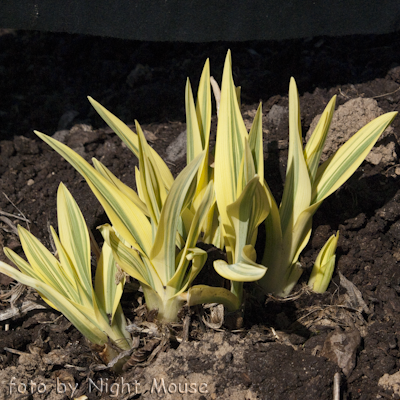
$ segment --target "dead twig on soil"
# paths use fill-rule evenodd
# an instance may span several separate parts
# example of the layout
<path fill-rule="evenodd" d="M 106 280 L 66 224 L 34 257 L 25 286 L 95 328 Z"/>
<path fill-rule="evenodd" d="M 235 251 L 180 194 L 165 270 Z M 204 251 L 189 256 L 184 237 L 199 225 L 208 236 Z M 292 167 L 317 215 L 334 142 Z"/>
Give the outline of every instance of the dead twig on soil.
<path fill-rule="evenodd" d="M 309 312 L 296 320 L 292 325 L 303 322 L 301 323 L 308 328 L 313 325 L 317 322 L 326 319 L 328 319 L 336 324 L 340 325 L 344 327 L 348 325 L 347 321 L 343 322 L 341 318 L 336 318 L 333 316 L 328 314 L 330 310 L 337 310 L 341 309 L 348 312 L 355 313 L 361 317 L 360 311 L 354 308 L 344 305 L 328 305 L 323 307 L 316 307 L 318 306 L 308 308 Z M 306 319 L 316 312 L 323 314 L 314 318 L 309 318 L 310 321 L 302 322 Z M 365 320 L 362 318 L 363 322 Z"/>
<path fill-rule="evenodd" d="M 78 371 L 83 372 L 87 371 L 87 367 L 81 367 L 70 364 L 65 364 L 64 367 L 67 368 L 72 368 L 77 370 Z"/>
<path fill-rule="evenodd" d="M 3 194 L 6 198 L 20 214 L 21 215 L 22 215 L 24 221 L 26 222 L 28 231 L 30 231 L 29 223 L 30 221 L 26 218 L 24 214 L 11 200 L 4 192 L 2 192 Z"/>
<path fill-rule="evenodd" d="M 9 225 L 10 230 L 6 229 L 7 228 L 2 227 L 3 230 L 9 233 L 13 233 L 18 236 L 18 231 L 15 225 L 9 218 L 4 216 L 0 216 L 0 221 L 3 221 L 8 227 Z"/>
<path fill-rule="evenodd" d="M 0 293 L 0 301 L 5 302 L 10 302 L 12 306 L 14 302 L 18 300 L 18 299 L 23 293 L 26 287 L 20 283 L 15 284 L 17 285 L 12 286 L 12 288 L 4 293 Z"/>
<path fill-rule="evenodd" d="M 22 355 L 26 355 L 31 353 L 24 352 L 14 349 L 6 347 L 4 347 L 4 350 L 13 354 L 16 354 L 21 356 Z"/>
<path fill-rule="evenodd" d="M 399 91 L 400 89 L 400 87 L 395 90 L 389 93 L 386 93 L 381 95 L 373 96 L 372 98 L 374 99 L 383 97 L 394 94 L 395 93 Z"/>
<path fill-rule="evenodd" d="M 27 223 L 31 223 L 31 221 L 27 219 L 24 217 L 23 217 L 13 214 L 3 211 L 0 210 L 0 215 L 3 215 L 9 217 L 15 218 L 23 221 Z"/>
<path fill-rule="evenodd" d="M 1 312 L 0 313 L 0 321 L 3 321 L 18 316 L 22 316 L 30 311 L 37 309 L 46 309 L 46 306 L 36 303 L 32 301 L 25 301 L 18 307 L 11 307 Z"/>
<path fill-rule="evenodd" d="M 271 301 L 281 302 L 285 302 L 294 301 L 298 299 L 304 294 L 309 294 L 313 293 L 311 289 L 306 285 L 304 285 L 301 289 L 291 295 L 284 298 L 280 298 L 274 297 L 275 296 L 269 294 L 266 300 L 266 304 Z"/>
<path fill-rule="evenodd" d="M 48 309 L 48 305 L 41 304 L 34 300 L 26 300 L 21 303 L 23 304 L 16 305 L 18 300 L 24 293 L 26 289 L 26 286 L 18 283 L 9 290 L 4 293 L 0 293 L 0 301 L 4 303 L 10 303 L 10 307 L 0 312 L 0 321 L 2 321 L 16 317 L 22 317 L 30 311 L 38 309 Z M 28 291 L 28 297 L 30 292 Z M 51 322 L 54 323 L 54 321 Z"/>
<path fill-rule="evenodd" d="M 344 287 L 347 291 L 349 298 L 350 305 L 351 307 L 356 309 L 360 312 L 365 312 L 366 314 L 370 314 L 370 311 L 367 305 L 362 296 L 362 294 L 360 290 L 350 281 L 346 278 L 345 278 L 343 274 L 339 271 L 340 283 L 340 285 Z"/>

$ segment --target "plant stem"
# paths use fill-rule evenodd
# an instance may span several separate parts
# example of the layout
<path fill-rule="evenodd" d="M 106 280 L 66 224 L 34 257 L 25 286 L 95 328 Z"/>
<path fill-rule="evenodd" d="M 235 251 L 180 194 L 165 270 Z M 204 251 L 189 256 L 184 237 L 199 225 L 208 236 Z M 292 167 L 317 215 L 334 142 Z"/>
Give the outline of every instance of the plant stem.
<path fill-rule="evenodd" d="M 178 313 L 184 302 L 179 296 L 173 297 L 175 293 L 175 289 L 168 287 L 165 288 L 161 296 L 151 288 L 143 285 L 142 287 L 145 298 L 146 303 L 148 310 L 158 310 L 158 315 L 157 317 L 160 321 L 168 323 L 169 322 L 176 322 L 178 319 Z"/>
<path fill-rule="evenodd" d="M 243 282 L 241 282 L 231 281 L 231 292 L 238 298 L 239 302 L 240 306 L 241 305 L 243 297 Z"/>

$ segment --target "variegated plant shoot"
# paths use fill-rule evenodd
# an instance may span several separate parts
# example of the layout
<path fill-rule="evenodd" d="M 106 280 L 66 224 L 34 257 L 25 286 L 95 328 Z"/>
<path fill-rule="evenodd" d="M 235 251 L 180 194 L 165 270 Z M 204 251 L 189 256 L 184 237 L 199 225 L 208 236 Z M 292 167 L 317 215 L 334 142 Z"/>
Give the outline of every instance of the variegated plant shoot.
<path fill-rule="evenodd" d="M 131 338 L 125 328 L 126 322 L 120 303 L 120 299 L 123 291 L 124 279 L 119 283 L 115 283 L 115 277 L 117 270 L 111 249 L 105 242 L 98 259 L 94 285 L 92 284 L 90 235 L 81 212 L 72 196 L 63 184 L 60 184 L 57 196 L 57 206 L 59 237 L 51 226 L 51 233 L 56 247 L 58 258 L 48 250 L 28 231 L 19 225 L 18 229 L 20 238 L 27 261 L 8 248 L 4 249 L 5 254 L 12 262 L 18 266 L 18 270 L 0 261 L 0 272 L 5 274 L 28 286 L 35 288 L 46 302 L 52 307 L 63 313 L 78 330 L 92 343 L 100 345 L 105 345 L 111 340 L 119 349 L 126 350 L 131 347 Z M 112 358 L 115 353 L 110 348 L 103 355 L 107 354 Z"/>
<path fill-rule="evenodd" d="M 336 235 L 332 235 L 325 244 L 319 253 L 317 257 L 312 271 L 308 282 L 308 286 L 315 292 L 320 293 L 324 293 L 327 289 L 333 274 L 336 256 L 335 253 L 339 236 L 339 230 Z"/>
<path fill-rule="evenodd" d="M 101 226 L 101 231 L 106 242 L 111 248 L 118 265 L 126 272 L 141 283 L 148 309 L 158 309 L 158 318 L 164 321 L 176 321 L 179 308 L 187 301 L 190 305 L 209 302 L 221 302 L 229 309 L 237 309 L 237 298 L 226 289 L 210 287 L 204 285 L 189 287 L 206 261 L 207 253 L 195 246 L 200 236 L 212 242 L 218 239 L 218 224 L 215 224 L 215 199 L 213 183 L 209 176 L 208 155 L 208 142 L 211 113 L 209 81 L 209 68 L 207 62 L 200 83 L 197 109 L 188 101 L 189 112 L 196 110 L 197 129 L 191 136 L 194 142 L 188 141 L 188 165 L 175 180 L 165 163 L 155 151 L 148 145 L 140 125 L 136 122 L 136 133 L 129 129 L 125 124 L 94 100 L 89 98 L 91 103 L 107 123 L 112 128 L 139 159 L 139 168 L 135 172 L 137 192 L 125 185 L 97 160 L 93 159 L 94 168 L 75 152 L 63 144 L 39 132 L 35 133 L 66 159 L 84 177 L 106 212 L 112 224 Z"/>
<path fill-rule="evenodd" d="M 214 262 L 214 267 L 220 275 L 231 281 L 231 291 L 237 298 L 240 305 L 242 300 L 243 282 L 257 281 L 266 273 L 266 267 L 256 263 L 256 252 L 254 248 L 257 237 L 258 227 L 265 219 L 269 212 L 269 204 L 264 181 L 264 171 L 261 104 L 259 107 L 249 133 L 248 133 L 241 115 L 236 89 L 232 77 L 231 55 L 228 51 L 224 68 L 221 89 L 221 97 L 219 106 L 215 158 L 215 168 L 214 175 L 216 199 L 227 256 L 227 261 L 219 260 Z"/>
<path fill-rule="evenodd" d="M 93 166 L 65 145 L 39 132 L 35 133 L 70 163 L 85 179 L 111 221 L 99 228 L 105 241 L 98 264 L 94 290 L 91 283 L 89 233 L 78 207 L 64 186 L 60 186 L 58 198 L 59 237 L 52 231 L 57 248 L 58 259 L 49 252 L 26 230 L 18 228 L 28 263 L 8 249 L 5 254 L 20 267 L 19 271 L 1 262 L 0 271 L 36 289 L 48 303 L 65 314 L 90 341 L 104 345 L 109 338 L 122 349 L 129 348 L 131 340 L 125 331 L 125 320 L 119 303 L 124 283 L 114 284 L 116 265 L 141 283 L 148 309 L 158 309 L 158 318 L 165 322 L 176 321 L 180 308 L 186 300 L 189 305 L 211 302 L 222 303 L 231 311 L 241 307 L 244 282 L 259 281 L 265 292 L 287 297 L 303 271 L 298 260 L 311 235 L 312 217 L 324 199 L 334 192 L 354 173 L 397 113 L 390 113 L 380 116 L 360 130 L 329 159 L 320 166 L 320 158 L 335 107 L 335 97 L 328 104 L 313 134 L 303 150 L 298 93 L 294 80 L 290 81 L 289 100 L 289 155 L 282 203 L 278 206 L 264 178 L 264 170 L 261 104 L 248 133 L 240 112 L 240 90 L 235 87 L 232 76 L 231 56 L 229 51 L 225 63 L 219 100 L 217 104 L 218 121 L 214 164 L 210 165 L 209 142 L 211 119 L 210 68 L 207 60 L 200 81 L 195 103 L 189 79 L 186 86 L 185 100 L 187 128 L 187 165 L 175 180 L 164 161 L 147 142 L 140 126 L 136 121 L 136 133 L 92 98 L 88 99 L 98 113 L 139 159 L 139 168 L 135 169 L 137 192 L 123 183 L 102 163 L 93 158 Z M 226 249 L 227 260 L 214 261 L 214 268 L 222 276 L 231 281 L 231 290 L 203 285 L 190 286 L 206 262 L 207 253 L 196 245 L 199 240 Z M 333 273 L 338 234 L 330 238 L 317 257 L 308 285 L 318 292 L 325 291 Z M 258 263 L 255 248 L 259 225 L 265 221 L 266 239 L 262 263 Z"/>
<path fill-rule="evenodd" d="M 140 170 L 136 175 L 139 195 L 120 181 L 98 161 L 94 160 L 95 169 L 75 152 L 63 144 L 43 134 L 36 132 L 40 137 L 56 150 L 81 173 L 104 208 L 113 226 L 106 224 L 100 228 L 106 242 L 111 248 L 118 265 L 142 284 L 147 306 L 151 309 L 157 309 L 159 318 L 165 321 L 176 320 L 178 311 L 184 300 L 179 295 L 185 291 L 201 269 L 207 257 L 206 252 L 195 247 L 202 224 L 214 199 L 212 185 L 210 183 L 196 212 L 186 225 L 183 214 L 192 200 L 195 189 L 197 171 L 203 159 L 203 152 L 185 168 L 167 191 L 154 157 L 138 125 Z M 187 270 L 191 262 L 190 272 Z"/>
<path fill-rule="evenodd" d="M 303 151 L 298 94 L 294 78 L 290 81 L 289 104 L 289 156 L 283 198 L 279 208 L 264 178 L 261 115 L 261 104 L 248 134 L 240 112 L 238 94 L 232 79 L 231 56 L 229 51 L 225 63 L 219 104 L 214 174 L 209 177 L 215 181 L 215 193 L 222 233 L 227 254 L 228 262 L 220 260 L 213 263 L 218 273 L 232 282 L 230 291 L 241 300 L 243 282 L 258 280 L 266 292 L 281 296 L 287 296 L 297 282 L 302 272 L 298 257 L 308 242 L 311 232 L 312 217 L 324 199 L 338 189 L 355 171 L 365 158 L 382 133 L 395 117 L 396 113 L 389 113 L 377 118 L 358 132 L 328 160 L 319 167 L 320 158 L 332 118 L 335 105 L 335 97 L 328 104 L 312 136 Z M 309 284 L 315 291 L 325 292 L 333 271 L 338 235 L 330 238 L 317 258 Z M 256 263 L 255 243 L 259 224 L 265 219 L 266 239 L 262 265 Z"/>
<path fill-rule="evenodd" d="M 364 160 L 380 136 L 396 116 L 397 112 L 391 112 L 378 117 L 357 132 L 326 161 L 320 165 L 320 158 L 332 118 L 335 105 L 335 96 L 328 104 L 320 119 L 318 124 L 304 149 L 301 129 L 299 99 L 297 88 L 293 77 L 290 82 L 289 95 L 289 150 L 286 177 L 282 200 L 279 209 L 271 194 L 267 194 L 270 200 L 270 212 L 265 222 L 266 230 L 266 237 L 265 248 L 262 264 L 268 268 L 267 272 L 260 282 L 265 291 L 280 296 L 287 296 L 291 291 L 301 275 L 303 270 L 298 260 L 300 254 L 308 242 L 311 234 L 312 224 L 312 217 L 324 200 L 348 180 Z M 325 290 L 327 286 L 326 279 L 320 279 L 319 274 L 331 278 L 334 264 L 332 257 L 336 247 L 337 239 L 331 237 L 319 255 L 311 278 L 310 284 L 315 290 L 320 292 Z"/>
<path fill-rule="evenodd" d="M 187 79 L 185 94 L 186 124 L 187 136 L 187 165 L 202 151 L 205 151 L 204 158 L 198 174 L 195 197 L 192 206 L 193 210 L 196 209 L 209 182 L 213 180 L 214 169 L 209 164 L 209 142 L 211 122 L 211 97 L 209 60 L 207 60 L 204 67 L 199 84 L 197 95 L 197 102 L 195 104 L 189 79 Z M 207 243 L 211 243 L 221 249 L 225 246 L 221 232 L 216 204 L 215 201 L 209 211 L 203 230 L 202 242 Z"/>

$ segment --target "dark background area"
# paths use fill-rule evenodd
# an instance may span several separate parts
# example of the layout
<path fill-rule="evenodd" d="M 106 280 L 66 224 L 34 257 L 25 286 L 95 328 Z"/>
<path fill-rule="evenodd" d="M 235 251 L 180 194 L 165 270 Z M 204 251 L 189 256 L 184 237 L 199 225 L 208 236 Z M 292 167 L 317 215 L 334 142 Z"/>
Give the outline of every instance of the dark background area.
<path fill-rule="evenodd" d="M 18 134 L 33 137 L 33 128 L 51 134 L 65 125 L 60 119 L 66 112 L 74 111 L 76 116 L 71 122 L 85 122 L 98 126 L 102 124 L 89 104 L 85 96 L 90 95 L 127 122 L 137 119 L 142 123 L 177 120 L 184 121 L 184 90 L 186 78 L 190 78 L 195 89 L 206 58 L 210 58 L 212 75 L 220 82 L 223 63 L 228 48 L 232 50 L 234 74 L 235 81 L 242 86 L 242 104 L 252 104 L 261 100 L 265 101 L 275 95 L 286 95 L 290 77 L 295 76 L 301 94 L 314 92 L 316 88 L 324 89 L 349 83 L 354 84 L 385 77 L 389 70 L 400 61 L 400 33 L 381 35 L 353 36 L 333 38 L 329 37 L 289 40 L 277 42 L 271 41 L 196 43 L 144 42 L 88 36 L 52 33 L 13 31 L 2 30 L 0 38 L 0 139 L 6 139 Z"/>

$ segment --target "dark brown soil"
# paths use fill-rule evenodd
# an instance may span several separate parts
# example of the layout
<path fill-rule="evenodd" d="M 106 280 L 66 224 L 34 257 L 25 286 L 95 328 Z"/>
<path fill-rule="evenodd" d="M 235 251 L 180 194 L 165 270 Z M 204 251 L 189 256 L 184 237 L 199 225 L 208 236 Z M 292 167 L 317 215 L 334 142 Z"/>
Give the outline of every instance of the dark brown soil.
<path fill-rule="evenodd" d="M 24 398 L 47 399 L 75 398 L 85 394 L 89 399 L 112 398 L 111 384 L 131 383 L 131 393 L 124 392 L 121 398 L 272 399 L 332 399 L 334 373 L 341 373 L 341 399 L 400 398 L 389 388 L 378 384 L 380 377 L 400 371 L 400 171 L 397 157 L 390 163 L 373 165 L 366 161 L 350 180 L 324 203 L 315 217 L 313 235 L 300 260 L 307 271 L 296 289 L 301 290 L 320 248 L 333 232 L 340 231 L 336 271 L 327 293 L 318 296 L 302 290 L 299 296 L 284 302 L 269 297 L 265 304 L 255 286 L 248 286 L 243 329 L 231 331 L 230 318 L 220 334 L 203 325 L 200 309 L 192 310 L 189 342 L 171 342 L 170 348 L 146 366 L 136 365 L 119 377 L 108 370 L 98 370 L 94 367 L 101 363 L 85 340 L 65 318 L 46 308 L 1 321 L 0 342 L 0 398 L 19 398 L 24 393 L 22 383 L 36 382 L 35 393 Z M 276 198 L 280 200 L 287 149 L 287 117 L 276 124 L 267 117 L 273 105 L 287 107 L 287 92 L 290 75 L 296 78 L 301 97 L 303 132 L 307 132 L 313 118 L 320 113 L 333 95 L 338 95 L 338 106 L 357 97 L 374 98 L 384 112 L 400 110 L 400 34 L 336 38 L 321 38 L 278 42 L 215 43 L 211 44 L 147 43 L 71 35 L 24 32 L 2 32 L 0 39 L 0 211 L 12 214 L 11 223 L 27 225 L 17 217 L 28 218 L 30 231 L 50 248 L 48 225 L 56 225 L 56 190 L 62 180 L 77 200 L 91 230 L 108 219 L 85 183 L 72 167 L 33 134 L 34 128 L 50 135 L 68 129 L 67 144 L 81 152 L 87 160 L 97 157 L 127 184 L 134 187 L 134 168 L 138 161 L 93 111 L 85 97 L 89 94 L 130 125 L 137 118 L 149 135 L 149 141 L 163 158 L 167 158 L 166 149 L 184 129 L 184 88 L 187 75 L 196 89 L 204 61 L 210 57 L 212 74 L 219 82 L 227 48 L 232 49 L 235 83 L 242 86 L 242 107 L 245 119 L 250 121 L 259 100 L 263 100 L 265 138 L 266 178 Z M 0 222 L 0 244 L 21 251 L 20 244 L 9 223 L 2 218 Z M 0 312 L 11 308 L 5 295 L 13 284 L 7 277 L 0 276 Z M 125 293 L 123 304 L 129 318 L 134 319 L 139 295 Z M 355 356 L 343 366 L 334 356 L 338 342 L 333 334 L 342 335 L 341 350 Z M 393 142 L 399 155 L 400 121 L 398 117 L 385 143 Z M 339 272 L 359 289 L 365 303 L 354 298 L 339 277 Z M 45 304 L 31 290 L 25 289 L 15 303 L 18 308 L 26 299 Z M 194 395 L 173 393 L 174 385 L 197 384 Z M 155 378 L 159 384 L 163 377 L 167 393 L 150 391 Z M 180 158 L 169 164 L 175 175 L 184 166 L 185 158 Z M 76 385 L 77 391 L 64 394 L 56 382 Z M 91 385 L 108 382 L 102 393 Z M 208 279 L 213 267 L 210 262 L 203 276 Z M 135 380 L 140 384 L 138 390 L 133 389 Z M 7 261 L 1 250 L 0 260 Z M 262 252 L 261 240 L 257 249 Z"/>

